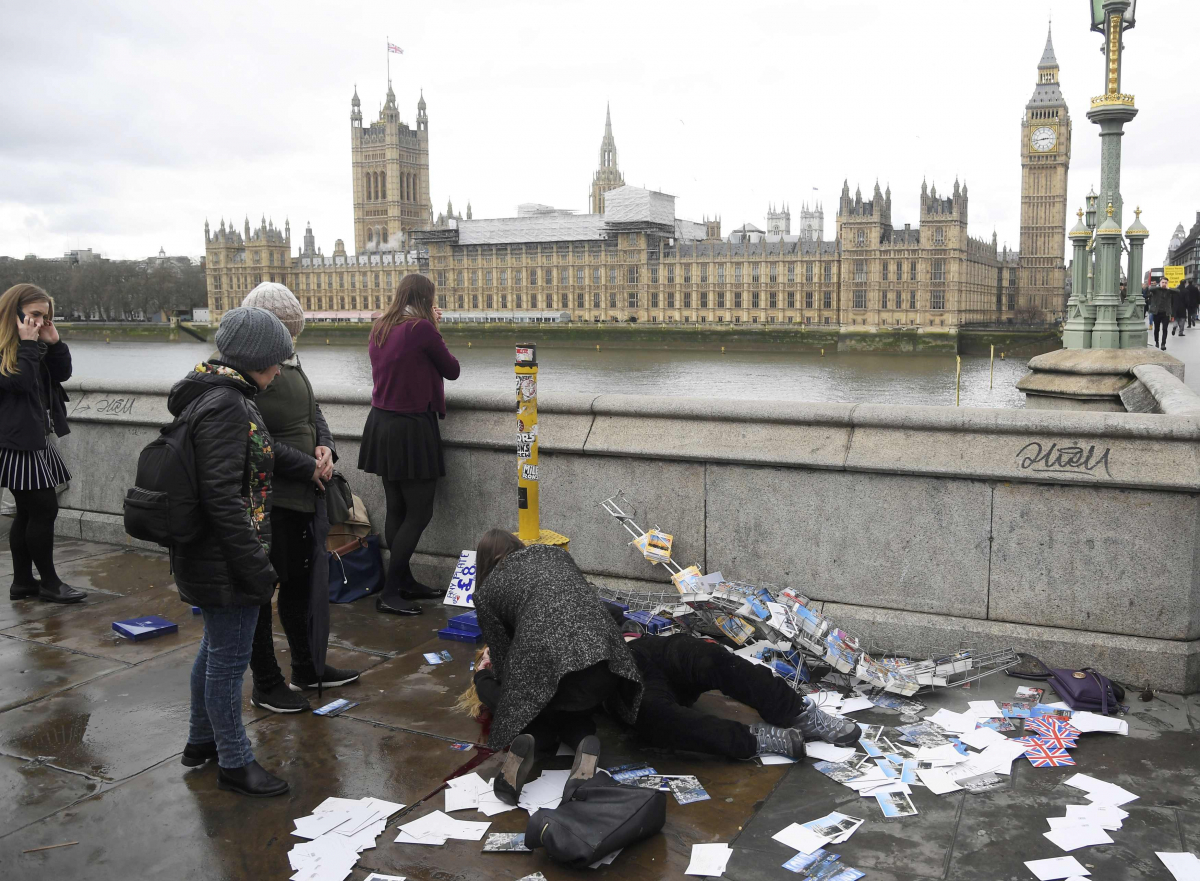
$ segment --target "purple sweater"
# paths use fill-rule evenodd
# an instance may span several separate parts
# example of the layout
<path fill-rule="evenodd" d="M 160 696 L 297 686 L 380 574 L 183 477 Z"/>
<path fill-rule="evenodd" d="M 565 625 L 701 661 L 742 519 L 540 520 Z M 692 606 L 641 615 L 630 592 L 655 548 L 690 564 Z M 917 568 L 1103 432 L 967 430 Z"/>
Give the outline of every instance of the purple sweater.
<path fill-rule="evenodd" d="M 461 372 L 459 362 L 449 351 L 442 337 L 434 325 L 425 319 L 405 322 L 393 328 L 381 347 L 371 342 L 368 349 L 372 367 L 373 384 L 372 405 L 377 408 L 400 413 L 417 413 L 432 410 L 445 417 L 444 379 L 456 380 Z"/>

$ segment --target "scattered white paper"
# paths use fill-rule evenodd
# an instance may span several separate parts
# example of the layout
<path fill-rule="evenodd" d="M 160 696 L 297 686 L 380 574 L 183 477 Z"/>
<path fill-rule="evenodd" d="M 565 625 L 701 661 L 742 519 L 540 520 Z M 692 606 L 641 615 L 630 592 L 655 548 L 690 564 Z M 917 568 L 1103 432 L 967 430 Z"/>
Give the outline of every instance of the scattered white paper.
<path fill-rule="evenodd" d="M 1190 853 L 1178 853 L 1156 852 L 1156 856 L 1161 860 L 1176 881 L 1200 881 L 1200 859 Z"/>
<path fill-rule="evenodd" d="M 982 751 L 993 744 L 1004 742 L 1008 740 L 1003 734 L 990 728 L 984 727 L 960 734 L 960 740 L 966 745 Z"/>
<path fill-rule="evenodd" d="M 436 842 L 431 840 L 441 839 L 440 843 L 444 843 L 446 839 L 472 840 L 481 841 L 491 822 L 474 822 L 458 820 L 449 816 L 441 811 L 435 811 L 427 815 L 399 827 L 399 835 L 395 841 L 403 843 L 418 843 L 427 844 Z"/>
<path fill-rule="evenodd" d="M 844 700 L 838 710 L 839 715 L 843 715 L 873 708 L 874 706 L 869 699 L 859 696 L 854 696 Z"/>
<path fill-rule="evenodd" d="M 808 828 L 797 823 L 793 823 L 771 837 L 793 849 L 809 855 L 830 841 L 829 837 L 819 834 Z"/>
<path fill-rule="evenodd" d="M 826 711 L 830 711 L 840 706 L 843 702 L 844 698 L 839 692 L 833 691 L 819 691 L 807 695 L 807 699 L 813 703 L 819 708 Z"/>
<path fill-rule="evenodd" d="M 619 848 L 589 865 L 589 868 L 595 869 L 600 867 L 602 865 L 610 865 L 621 852 L 624 848 Z"/>
<path fill-rule="evenodd" d="M 1128 736 L 1129 728 L 1127 720 L 1114 718 L 1086 711 L 1074 712 L 1068 723 L 1082 733 L 1097 732 L 1115 733 Z"/>
<path fill-rule="evenodd" d="M 980 701 L 969 701 L 969 714 L 974 716 L 977 719 L 983 719 L 996 718 L 1002 715 L 1001 710 L 994 700 L 984 700 Z"/>
<path fill-rule="evenodd" d="M 296 828 L 292 834 L 302 838 L 315 839 L 334 829 L 351 818 L 351 813 L 347 811 L 330 811 L 299 818 L 294 821 Z"/>
<path fill-rule="evenodd" d="M 1117 807 L 1110 805 L 1091 804 L 1087 805 L 1066 805 L 1066 818 L 1081 824 L 1092 825 L 1111 830 L 1120 829 L 1124 820 L 1130 815 Z"/>
<path fill-rule="evenodd" d="M 570 774 L 569 770 L 562 770 L 543 771 L 539 777 L 525 784 L 520 794 L 518 806 L 526 810 L 531 814 L 542 808 L 552 809 L 557 807 L 561 801 L 564 787 Z"/>
<path fill-rule="evenodd" d="M 796 762 L 796 759 L 778 754 L 765 754 L 758 757 L 762 765 L 772 765 L 791 764 Z"/>
<path fill-rule="evenodd" d="M 1137 799 L 1137 795 L 1116 785 L 1082 774 L 1076 774 L 1063 782 L 1067 785 L 1084 790 L 1088 795 L 1089 800 L 1096 804 L 1119 806 Z"/>
<path fill-rule="evenodd" d="M 853 747 L 838 747 L 823 741 L 814 741 L 805 743 L 805 752 L 808 757 L 829 762 L 841 762 L 855 754 L 857 750 Z"/>
<path fill-rule="evenodd" d="M 958 714 L 944 708 L 939 710 L 934 714 L 925 719 L 952 733 L 959 734 L 975 730 L 976 726 L 976 717 L 970 713 Z"/>
<path fill-rule="evenodd" d="M 918 769 L 916 773 L 921 782 L 935 795 L 941 795 L 956 791 L 962 788 L 952 780 L 945 770 L 937 768 L 930 769 Z"/>
<path fill-rule="evenodd" d="M 732 852 L 731 848 L 726 844 L 692 844 L 691 859 L 684 874 L 707 876 L 719 876 L 723 874 Z"/>
<path fill-rule="evenodd" d="M 1074 876 L 1090 876 L 1090 871 L 1073 857 L 1060 857 L 1033 861 L 1026 861 L 1025 864 L 1039 881 L 1056 881 Z"/>
<path fill-rule="evenodd" d="M 914 757 L 921 761 L 928 761 L 936 764 L 941 763 L 956 765 L 967 761 L 969 757 L 959 752 L 952 743 L 935 747 L 923 747 L 916 752 Z"/>
<path fill-rule="evenodd" d="M 1101 827 L 1077 825 L 1050 831 L 1042 835 L 1065 851 L 1071 851 L 1084 847 L 1113 843 L 1113 839 Z"/>

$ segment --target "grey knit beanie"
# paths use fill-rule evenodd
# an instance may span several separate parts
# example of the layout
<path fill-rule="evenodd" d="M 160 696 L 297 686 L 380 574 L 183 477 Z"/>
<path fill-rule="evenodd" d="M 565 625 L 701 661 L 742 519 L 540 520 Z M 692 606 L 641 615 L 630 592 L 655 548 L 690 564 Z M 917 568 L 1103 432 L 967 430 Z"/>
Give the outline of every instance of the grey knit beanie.
<path fill-rule="evenodd" d="M 260 371 L 282 362 L 293 355 L 292 338 L 286 327 L 272 312 L 256 307 L 239 307 L 224 313 L 215 335 L 215 341 L 223 362 L 238 370 Z"/>
<path fill-rule="evenodd" d="M 244 299 L 241 305 L 245 307 L 258 307 L 270 311 L 280 319 L 293 338 L 298 337 L 304 328 L 305 324 L 304 312 L 297 298 L 285 285 L 277 282 L 263 282 L 256 286 Z"/>

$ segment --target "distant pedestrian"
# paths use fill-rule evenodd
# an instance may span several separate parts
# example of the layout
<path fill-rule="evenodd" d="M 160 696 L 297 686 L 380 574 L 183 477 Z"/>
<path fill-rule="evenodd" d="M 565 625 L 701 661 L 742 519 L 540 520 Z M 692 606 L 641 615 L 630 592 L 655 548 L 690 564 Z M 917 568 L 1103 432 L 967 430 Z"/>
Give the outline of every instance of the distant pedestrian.
<path fill-rule="evenodd" d="M 10 600 L 34 598 L 57 603 L 78 603 L 88 594 L 62 582 L 53 564 L 54 526 L 58 511 L 56 487 L 72 477 L 55 447 L 53 438 L 69 433 L 65 407 L 66 396 L 60 384 L 72 376 L 72 356 L 54 324 L 53 304 L 48 294 L 36 285 L 21 283 L 0 294 L 0 486 L 10 490 L 17 510 L 8 536 L 13 568 Z M 32 574 L 35 564 L 41 580 Z"/>
<path fill-rule="evenodd" d="M 1147 285 L 1142 288 L 1143 312 L 1143 317 L 1147 319 L 1148 323 L 1152 323 L 1151 315 L 1149 305 L 1150 304 L 1151 288 Z"/>
<path fill-rule="evenodd" d="M 277 599 L 279 618 L 289 645 L 292 687 L 288 687 L 274 653 L 271 601 L 260 606 L 250 663 L 254 686 L 251 701 L 255 705 L 278 713 L 300 712 L 311 708 L 301 690 L 342 685 L 358 680 L 359 672 L 326 665 L 318 678 L 313 662 L 308 626 L 312 596 L 318 593 L 328 597 L 328 571 L 325 565 L 328 521 L 318 514 L 318 506 L 325 506 L 324 492 L 318 484 L 331 478 L 336 457 L 334 440 L 296 353 L 281 363 L 279 375 L 253 399 L 278 452 L 285 445 L 304 458 L 314 472 L 302 479 L 276 474 L 272 480 L 271 535 L 270 560 L 279 581 Z M 241 306 L 264 308 L 279 318 L 291 336 L 293 345 L 305 326 L 304 312 L 298 300 L 284 284 L 266 281 L 253 289 L 244 299 Z M 318 591 L 314 591 L 313 578 L 321 582 Z"/>
<path fill-rule="evenodd" d="M 424 275 L 413 273 L 402 278 L 389 309 L 373 323 L 368 346 L 373 378 L 372 406 L 364 428 L 358 463 L 361 470 L 381 476 L 386 498 L 385 540 L 391 555 L 384 591 L 375 603 L 378 611 L 396 614 L 420 614 L 423 608 L 414 600 L 440 598 L 445 592 L 418 582 L 409 563 L 422 534 L 432 517 L 437 480 L 446 475 L 438 422 L 445 417 L 444 380 L 456 380 L 460 374 L 460 364 L 449 351 L 438 329 L 441 313 L 435 306 L 435 284 Z"/>
<path fill-rule="evenodd" d="M 1200 310 L 1200 290 L 1193 281 L 1188 281 L 1186 288 L 1186 292 L 1188 315 L 1188 327 L 1191 328 L 1196 325 L 1198 314 Z"/>
<path fill-rule="evenodd" d="M 293 355 L 291 335 L 275 315 L 263 309 L 238 307 L 224 314 L 215 338 L 221 356 L 202 363 L 172 388 L 167 399 L 170 413 L 187 424 L 194 457 L 196 483 L 206 529 L 199 541 L 171 546 L 174 576 L 181 600 L 201 608 L 205 628 L 191 675 L 190 733 L 180 762 L 191 768 L 218 759 L 217 787 L 256 797 L 283 795 L 289 785 L 257 763 L 242 722 L 242 682 L 249 661 L 260 606 L 270 601 L 278 577 L 270 562 L 272 487 L 274 473 L 302 479 L 313 474 L 313 460 L 282 445 L 276 450 L 254 399 L 278 375 L 281 363 Z"/>
<path fill-rule="evenodd" d="M 1167 330 L 1170 324 L 1172 308 L 1172 295 L 1167 278 L 1161 278 L 1157 287 L 1151 289 L 1149 307 L 1153 321 L 1154 345 L 1164 351 L 1166 347 Z"/>
<path fill-rule="evenodd" d="M 1187 326 L 1188 314 L 1188 299 L 1186 291 L 1182 287 L 1171 289 L 1172 305 L 1172 313 L 1174 318 L 1173 335 L 1178 329 L 1178 335 L 1183 338 Z"/>

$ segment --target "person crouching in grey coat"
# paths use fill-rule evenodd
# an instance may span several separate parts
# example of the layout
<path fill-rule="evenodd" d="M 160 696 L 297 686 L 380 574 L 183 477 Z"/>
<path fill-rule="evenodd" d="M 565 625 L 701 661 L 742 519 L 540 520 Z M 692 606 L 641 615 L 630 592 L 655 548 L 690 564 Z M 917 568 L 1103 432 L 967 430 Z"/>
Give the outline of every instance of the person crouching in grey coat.
<path fill-rule="evenodd" d="M 493 785 L 498 798 L 516 805 L 521 788 L 532 771 L 535 752 L 552 751 L 560 739 L 576 751 L 576 769 L 591 776 L 599 750 L 592 714 L 604 704 L 629 725 L 634 724 L 642 695 L 643 679 L 614 619 L 601 608 L 596 593 L 567 551 L 549 546 L 528 546 L 504 530 L 494 529 L 484 534 L 477 547 L 477 583 L 474 599 L 478 621 L 502 688 L 487 746 L 497 750 L 509 747 L 509 754 Z"/>

